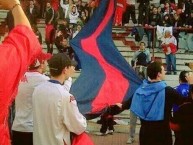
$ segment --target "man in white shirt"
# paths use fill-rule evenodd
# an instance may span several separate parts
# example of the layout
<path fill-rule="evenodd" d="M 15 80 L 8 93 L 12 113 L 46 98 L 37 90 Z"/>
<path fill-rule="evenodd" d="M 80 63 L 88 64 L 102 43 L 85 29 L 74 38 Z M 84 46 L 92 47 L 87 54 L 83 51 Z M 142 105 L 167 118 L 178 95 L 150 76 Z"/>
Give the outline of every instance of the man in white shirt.
<path fill-rule="evenodd" d="M 47 61 L 45 61 L 51 58 L 51 54 L 46 54 L 42 53 L 29 67 L 28 73 L 27 71 L 22 79 L 21 79 L 18 90 L 18 93 L 15 100 L 15 110 L 16 112 L 12 127 L 13 135 L 13 145 L 22 145 L 20 144 L 27 145 L 33 145 L 33 139 L 32 135 L 33 133 L 33 123 L 32 104 L 32 94 L 34 90 L 35 87 L 45 81 L 49 80 L 49 77 L 48 77 L 42 74 L 46 71 Z"/>
<path fill-rule="evenodd" d="M 58 53 L 52 57 L 49 61 L 49 67 L 51 76 L 51 80 L 41 84 L 35 88 L 33 95 L 33 108 L 34 130 L 33 139 L 34 145 L 71 145 L 70 136 L 70 131 L 78 135 L 82 133 L 86 130 L 87 123 L 85 117 L 80 113 L 78 108 L 77 103 L 73 95 L 63 88 L 62 84 L 63 84 L 65 80 L 72 76 L 75 71 L 74 62 L 70 60 L 70 59 L 66 54 L 62 53 Z"/>
<path fill-rule="evenodd" d="M 72 3 L 72 0 L 66 0 L 64 4 L 63 0 L 60 0 L 60 6 L 62 7 L 64 14 L 64 18 L 66 18 L 64 19 L 69 18 L 69 11 L 71 7 Z"/>

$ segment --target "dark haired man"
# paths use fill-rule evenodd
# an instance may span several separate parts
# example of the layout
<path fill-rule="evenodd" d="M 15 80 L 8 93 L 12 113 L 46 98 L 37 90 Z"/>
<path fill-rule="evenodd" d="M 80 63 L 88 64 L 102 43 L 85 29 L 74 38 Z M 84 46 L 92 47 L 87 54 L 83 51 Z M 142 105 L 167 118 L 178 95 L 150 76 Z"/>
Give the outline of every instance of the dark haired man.
<path fill-rule="evenodd" d="M 145 42 L 141 41 L 139 44 L 139 50 L 135 52 L 131 62 L 136 72 L 139 76 L 141 79 L 145 79 L 147 77 L 146 73 L 147 65 L 150 63 L 151 59 L 149 50 L 145 48 Z M 134 142 L 135 135 L 135 131 L 137 122 L 137 116 L 132 112 L 130 112 L 130 126 L 129 137 L 127 141 L 128 144 L 130 144 Z"/>
<path fill-rule="evenodd" d="M 46 4 L 45 19 L 45 25 L 46 23 L 45 32 L 46 32 L 45 37 L 46 42 L 47 46 L 47 52 L 52 54 L 53 52 L 53 46 L 54 42 L 55 30 L 54 26 L 55 20 L 55 12 L 51 5 L 51 4 L 48 0 Z"/>
<path fill-rule="evenodd" d="M 151 59 L 149 50 L 145 48 L 145 41 L 144 43 L 143 41 L 139 43 L 139 50 L 134 53 L 131 63 L 134 67 L 137 73 L 140 77 L 142 79 L 144 79 L 146 76 L 146 68 L 149 63 L 150 63 Z"/>
<path fill-rule="evenodd" d="M 189 72 L 187 71 L 184 71 L 180 72 L 179 78 L 179 82 L 180 84 L 176 87 L 175 88 L 178 92 L 179 93 L 184 97 L 187 97 L 185 98 L 189 97 L 189 88 L 190 84 L 189 86 L 187 78 L 189 74 Z M 178 109 L 178 106 L 174 105 L 173 110 L 175 113 Z"/>
<path fill-rule="evenodd" d="M 165 81 L 163 81 L 165 77 L 165 73 L 164 68 L 160 62 L 154 62 L 150 64 L 149 64 L 147 68 L 147 72 L 148 80 L 144 80 L 143 84 L 138 88 L 134 94 L 131 106 L 131 111 L 135 113 L 139 117 L 141 121 L 141 125 L 139 137 L 140 145 L 172 145 L 172 138 L 171 131 L 169 125 L 169 121 L 171 117 L 171 110 L 174 103 L 179 104 L 184 101 L 182 96 L 174 89 L 173 88 L 166 85 Z M 187 76 L 187 80 L 191 85 L 193 82 L 193 76 L 191 75 L 192 76 Z"/>
<path fill-rule="evenodd" d="M 48 62 L 50 71 L 51 79 L 35 88 L 33 95 L 33 110 L 34 128 L 33 137 L 34 145 L 65 145 L 71 145 L 70 138 L 70 132 L 72 132 L 79 135 L 85 131 L 87 125 L 85 117 L 80 113 L 78 108 L 77 103 L 73 95 L 63 88 L 62 84 L 63 84 L 65 80 L 72 76 L 75 71 L 74 62 L 70 60 L 70 58 L 64 53 L 58 53 L 51 58 Z"/>

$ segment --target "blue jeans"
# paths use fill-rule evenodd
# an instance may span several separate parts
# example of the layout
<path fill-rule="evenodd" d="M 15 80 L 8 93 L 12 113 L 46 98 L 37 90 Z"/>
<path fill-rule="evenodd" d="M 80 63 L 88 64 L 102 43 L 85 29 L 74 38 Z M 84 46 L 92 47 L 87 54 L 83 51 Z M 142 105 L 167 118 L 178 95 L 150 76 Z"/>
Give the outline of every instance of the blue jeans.
<path fill-rule="evenodd" d="M 168 72 L 174 71 L 175 73 L 176 69 L 176 58 L 175 54 L 169 53 L 171 54 L 166 55 L 166 59 L 167 71 Z"/>

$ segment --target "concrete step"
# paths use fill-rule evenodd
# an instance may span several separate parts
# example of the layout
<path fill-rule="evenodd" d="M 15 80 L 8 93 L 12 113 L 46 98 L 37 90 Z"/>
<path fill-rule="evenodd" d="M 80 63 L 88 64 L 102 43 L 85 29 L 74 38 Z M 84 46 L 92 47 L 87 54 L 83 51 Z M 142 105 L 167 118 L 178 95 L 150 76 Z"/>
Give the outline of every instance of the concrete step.
<path fill-rule="evenodd" d="M 7 14 L 8 10 L 0 10 L 0 18 L 3 19 L 7 17 Z"/>

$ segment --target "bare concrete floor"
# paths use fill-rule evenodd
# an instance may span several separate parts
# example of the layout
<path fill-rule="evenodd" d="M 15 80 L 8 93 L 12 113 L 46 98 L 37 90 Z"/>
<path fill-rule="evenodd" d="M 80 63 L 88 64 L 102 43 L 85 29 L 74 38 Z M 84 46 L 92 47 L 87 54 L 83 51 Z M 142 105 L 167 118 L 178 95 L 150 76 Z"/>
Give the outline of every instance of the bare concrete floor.
<path fill-rule="evenodd" d="M 128 134 L 126 133 L 114 133 L 113 135 L 99 136 L 93 134 L 89 134 L 89 135 L 92 139 L 95 144 L 96 145 L 126 145 L 127 140 L 128 138 Z M 135 142 L 132 143 L 132 145 L 139 145 L 138 134 L 135 139 Z"/>

